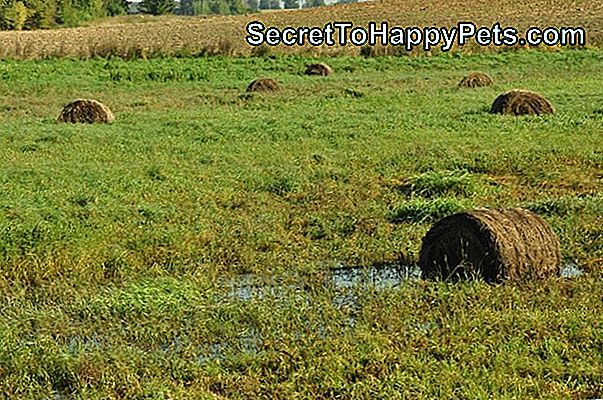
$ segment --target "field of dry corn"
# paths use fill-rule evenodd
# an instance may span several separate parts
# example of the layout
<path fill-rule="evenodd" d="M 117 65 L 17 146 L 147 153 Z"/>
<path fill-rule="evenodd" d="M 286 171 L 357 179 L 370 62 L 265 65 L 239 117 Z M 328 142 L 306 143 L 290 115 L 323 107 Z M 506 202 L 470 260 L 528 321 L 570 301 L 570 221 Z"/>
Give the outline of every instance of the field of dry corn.
<path fill-rule="evenodd" d="M 445 3 L 435 1 L 409 0 L 379 0 L 370 2 L 291 11 L 276 11 L 237 16 L 190 17 L 159 17 L 143 16 L 104 20 L 87 27 L 28 32 L 0 32 L 0 57 L 20 58 L 73 57 L 88 57 L 114 55 L 142 57 L 158 54 L 164 55 L 184 53 L 220 54 L 224 55 L 249 54 L 252 48 L 244 42 L 246 23 L 257 20 L 263 21 L 266 26 L 322 26 L 329 21 L 350 21 L 357 25 L 363 25 L 370 21 L 385 21 L 398 26 L 454 26 L 460 21 L 472 21 L 478 25 L 489 26 L 499 21 L 503 26 L 515 26 L 521 31 L 531 26 L 547 27 L 576 26 L 586 27 L 589 45 L 597 46 L 603 43 L 603 1 L 590 1 L 540 0 L 515 2 L 480 0 L 452 0 Z M 349 47 L 341 48 L 279 48 L 282 52 L 323 53 L 358 53 L 358 48 Z"/>

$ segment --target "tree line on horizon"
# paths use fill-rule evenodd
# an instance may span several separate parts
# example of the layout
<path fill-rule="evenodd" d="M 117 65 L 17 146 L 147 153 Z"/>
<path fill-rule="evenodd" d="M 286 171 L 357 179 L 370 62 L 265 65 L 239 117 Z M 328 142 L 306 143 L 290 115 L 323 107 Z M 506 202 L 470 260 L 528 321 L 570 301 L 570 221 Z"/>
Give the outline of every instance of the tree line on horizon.
<path fill-rule="evenodd" d="M 105 16 L 124 14 L 128 12 L 129 2 L 125 0 L 0 0 L 0 30 L 18 30 L 45 29 L 57 26 L 76 26 L 83 21 Z"/>
<path fill-rule="evenodd" d="M 101 17 L 123 15 L 131 12 L 132 5 L 136 5 L 138 12 L 156 15 L 173 13 L 183 15 L 234 14 L 241 14 L 263 10 L 308 8 L 321 6 L 325 5 L 325 0 L 182 0 L 178 2 L 171 0 L 147 0 L 137 3 L 126 0 L 0 0 L 0 30 L 21 30 L 44 29 L 60 26 L 77 26 L 85 21 Z M 351 3 L 359 0 L 338 0 L 339 3 Z"/>
<path fill-rule="evenodd" d="M 325 0 L 181 0 L 177 13 L 185 15 L 225 14 L 239 14 L 251 11 L 283 9 L 293 9 L 317 7 L 326 5 Z M 358 0 L 338 0 L 338 3 L 353 3 L 358 2 Z M 151 1 L 165 1 L 169 3 L 172 0 L 148 0 Z"/>

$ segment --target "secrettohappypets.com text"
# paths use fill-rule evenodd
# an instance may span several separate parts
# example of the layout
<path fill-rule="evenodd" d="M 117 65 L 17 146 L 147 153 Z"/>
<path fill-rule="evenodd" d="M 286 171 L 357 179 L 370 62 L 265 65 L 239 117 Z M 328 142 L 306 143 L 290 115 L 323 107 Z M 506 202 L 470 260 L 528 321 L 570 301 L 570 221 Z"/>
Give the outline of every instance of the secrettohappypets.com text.
<path fill-rule="evenodd" d="M 428 51 L 439 46 L 443 52 L 450 51 L 454 45 L 463 46 L 470 40 L 474 40 L 478 45 L 487 46 L 543 45 L 552 46 L 584 46 L 586 42 L 586 30 L 582 27 L 530 27 L 521 34 L 516 27 L 504 27 L 498 22 L 489 27 L 477 27 L 473 22 L 460 22 L 454 27 L 408 27 L 392 26 L 387 22 L 370 22 L 365 26 L 356 26 L 351 22 L 330 22 L 321 27 L 266 27 L 262 22 L 254 21 L 246 26 L 246 42 L 253 46 L 265 45 L 274 46 L 280 45 L 293 46 L 333 46 L 337 45 L 370 46 L 380 45 L 399 46 L 408 51 L 418 48 Z"/>

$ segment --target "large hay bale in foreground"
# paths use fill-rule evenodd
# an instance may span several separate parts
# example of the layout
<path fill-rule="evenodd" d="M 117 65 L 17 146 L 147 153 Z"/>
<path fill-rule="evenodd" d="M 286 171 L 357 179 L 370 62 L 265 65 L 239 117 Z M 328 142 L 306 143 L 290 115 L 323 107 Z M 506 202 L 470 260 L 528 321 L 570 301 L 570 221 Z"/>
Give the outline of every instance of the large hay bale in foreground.
<path fill-rule="evenodd" d="M 558 275 L 561 262 L 559 242 L 554 232 L 546 222 L 534 213 L 524 209 L 480 209 L 451 215 L 437 222 L 428 232 L 423 239 L 419 262 L 424 279 L 439 279 L 455 281 L 466 279 L 479 278 L 491 283 L 499 283 L 507 279 L 516 280 Z"/>
<path fill-rule="evenodd" d="M 470 88 L 483 87 L 492 85 L 494 83 L 492 78 L 488 75 L 480 72 L 474 72 L 461 79 L 461 80 L 458 84 L 459 87 Z"/>
<path fill-rule="evenodd" d="M 328 65 L 324 63 L 314 63 L 306 66 L 305 74 L 308 75 L 314 75 L 327 76 L 331 74 L 332 72 L 332 68 Z"/>
<path fill-rule="evenodd" d="M 280 88 L 278 84 L 274 79 L 268 78 L 260 78 L 251 82 L 247 87 L 246 92 L 267 92 L 278 91 Z"/>
<path fill-rule="evenodd" d="M 73 123 L 110 123 L 114 122 L 114 115 L 108 107 L 101 103 L 95 100 L 82 99 L 78 99 L 71 102 L 64 107 L 58 118 L 58 122 Z"/>
<path fill-rule="evenodd" d="M 496 98 L 492 105 L 491 112 L 494 113 L 516 115 L 534 115 L 551 114 L 555 112 L 553 105 L 544 97 L 537 93 L 525 90 L 515 89 L 502 94 Z"/>

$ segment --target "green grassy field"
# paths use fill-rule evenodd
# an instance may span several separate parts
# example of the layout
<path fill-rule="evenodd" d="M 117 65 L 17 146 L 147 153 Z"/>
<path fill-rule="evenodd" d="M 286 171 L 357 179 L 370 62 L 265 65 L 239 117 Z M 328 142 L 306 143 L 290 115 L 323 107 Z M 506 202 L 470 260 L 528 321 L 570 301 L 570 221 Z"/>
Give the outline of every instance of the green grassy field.
<path fill-rule="evenodd" d="M 143 60 L 53 60 L 0 62 L 0 286 L 0 393 L 6 397 L 51 398 L 58 394 L 70 398 L 580 398 L 603 397 L 603 135 L 602 50 L 551 52 L 526 51 L 464 57 L 327 58 L 336 73 L 328 78 L 303 76 L 306 58 L 174 58 Z M 563 257 L 587 273 L 579 278 L 489 286 L 478 282 L 455 285 L 412 281 L 395 290 L 358 289 L 353 306 L 337 307 L 332 288 L 323 284 L 328 270 L 339 264 L 364 267 L 415 262 L 422 237 L 432 222 L 459 209 L 522 205 L 542 215 L 560 237 Z M 558 109 L 553 116 L 513 118 L 488 113 L 495 96 L 511 88 L 524 88 L 543 93 Z M 117 118 L 113 125 L 64 125 L 54 122 L 64 103 L 80 97 L 98 99 L 111 107 Z M 282 292 L 242 300 L 229 295 L 228 279 L 242 273 L 284 277 Z M 273 76 L 283 86 L 279 94 L 245 94 L 244 89 L 254 77 Z M 496 85 L 479 89 L 457 89 L 456 84 L 467 73 L 477 70 L 491 74 Z"/>

